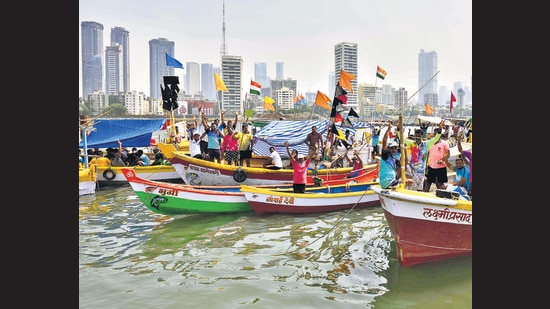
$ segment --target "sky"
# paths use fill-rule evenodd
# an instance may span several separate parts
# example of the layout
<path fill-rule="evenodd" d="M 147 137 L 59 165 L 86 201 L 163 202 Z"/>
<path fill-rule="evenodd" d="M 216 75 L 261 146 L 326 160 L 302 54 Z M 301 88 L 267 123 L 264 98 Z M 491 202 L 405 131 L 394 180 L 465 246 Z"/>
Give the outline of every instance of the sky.
<path fill-rule="evenodd" d="M 334 69 L 334 46 L 342 42 L 358 43 L 358 82 L 380 86 L 388 84 L 397 89 L 405 87 L 410 97 L 419 90 L 418 79 L 418 55 L 423 48 L 425 52 L 435 51 L 438 55 L 438 86 L 446 86 L 451 90 L 455 81 L 471 87 L 472 69 L 472 1 L 446 0 L 225 0 L 225 39 L 228 55 L 242 56 L 243 62 L 243 91 L 248 92 L 248 80 L 254 79 L 254 62 L 263 62 L 267 63 L 267 75 L 275 79 L 275 62 L 284 62 L 284 77 L 297 80 L 299 93 L 320 91 L 326 94 L 330 92 L 328 76 Z M 149 40 L 163 38 L 175 42 L 175 58 L 186 66 L 186 62 L 211 63 L 216 67 L 220 66 L 220 50 L 222 42 L 223 0 L 79 0 L 79 95 L 82 96 L 82 81 L 80 27 L 81 21 L 94 21 L 103 24 L 104 48 L 110 44 L 110 30 L 114 27 L 122 27 L 129 31 L 130 43 L 130 89 L 149 95 Z M 383 81 L 375 75 L 377 65 L 388 73 Z M 174 69 L 182 83 L 185 69 Z M 410 102 L 418 100 L 414 96 Z"/>

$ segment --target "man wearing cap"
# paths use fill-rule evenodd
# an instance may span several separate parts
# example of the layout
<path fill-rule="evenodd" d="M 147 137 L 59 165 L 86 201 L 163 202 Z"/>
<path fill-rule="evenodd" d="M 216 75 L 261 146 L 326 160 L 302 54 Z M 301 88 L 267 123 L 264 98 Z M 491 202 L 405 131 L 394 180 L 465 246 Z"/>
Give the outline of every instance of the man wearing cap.
<path fill-rule="evenodd" d="M 392 123 L 390 122 L 386 131 L 383 137 L 381 158 L 380 162 L 379 173 L 379 180 L 380 186 L 384 189 L 398 184 L 401 176 L 401 170 L 398 152 L 397 150 L 398 146 L 399 146 L 395 140 L 391 140 L 388 144 L 388 136 L 391 131 L 392 127 Z"/>
<path fill-rule="evenodd" d="M 413 139 L 404 138 L 404 143 L 408 149 L 408 159 L 409 165 L 405 168 L 410 168 L 410 172 L 413 182 L 411 185 L 411 189 L 419 191 L 424 191 L 425 171 L 428 155 L 428 151 L 440 138 L 441 134 L 437 133 L 433 138 L 423 141 L 423 133 L 422 129 L 416 129 L 414 135 Z M 443 121 L 439 125 L 440 130 L 443 125 Z"/>
<path fill-rule="evenodd" d="M 307 169 L 309 164 L 311 160 L 312 153 L 308 154 L 306 159 L 302 154 L 298 154 L 294 160 L 289 149 L 289 144 L 286 140 L 285 144 L 288 156 L 291 164 L 294 171 L 293 178 L 293 193 L 305 193 L 305 189 L 307 180 Z"/>

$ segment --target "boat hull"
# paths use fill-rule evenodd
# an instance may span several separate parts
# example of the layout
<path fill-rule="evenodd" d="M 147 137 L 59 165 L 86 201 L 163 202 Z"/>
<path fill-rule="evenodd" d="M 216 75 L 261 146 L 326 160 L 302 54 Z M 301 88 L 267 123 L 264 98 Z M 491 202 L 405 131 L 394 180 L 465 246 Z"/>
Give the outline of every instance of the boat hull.
<path fill-rule="evenodd" d="M 84 195 L 86 195 L 95 194 L 95 190 L 97 185 L 97 173 L 91 168 L 80 168 L 79 171 L 79 196 Z"/>
<path fill-rule="evenodd" d="M 351 184 L 347 186 L 328 187 L 321 192 L 318 191 L 302 193 L 282 192 L 249 186 L 242 185 L 241 190 L 244 194 L 250 205 L 256 214 L 272 214 L 276 213 L 295 214 L 302 214 L 328 212 L 375 206 L 379 206 L 379 200 L 377 195 L 369 189 L 372 184 Z M 355 192 L 349 192 L 353 186 Z"/>
<path fill-rule="evenodd" d="M 145 179 L 169 182 L 182 183 L 183 181 L 181 177 L 172 165 L 155 165 L 153 166 L 142 166 L 120 167 L 97 167 L 97 179 L 100 185 L 100 186 L 121 185 L 129 184 L 122 172 L 122 168 L 129 168 L 135 171 L 138 176 Z"/>
<path fill-rule="evenodd" d="M 169 160 L 185 183 L 192 185 L 253 185 L 264 185 L 286 183 L 293 183 L 293 169 L 272 170 L 259 167 L 241 167 L 222 164 L 212 162 L 194 158 L 183 154 L 173 153 L 173 157 Z M 319 170 L 316 175 L 310 170 L 307 177 L 307 184 L 315 184 L 314 176 L 324 181 L 342 180 L 347 178 L 351 171 L 351 167 L 346 168 L 330 169 Z M 369 171 L 377 167 L 376 165 L 372 165 L 365 168 Z"/>
<path fill-rule="evenodd" d="M 472 206 L 471 201 L 467 201 L 438 197 L 434 194 L 401 189 L 390 190 L 382 189 L 378 186 L 373 186 L 372 190 L 377 193 L 387 221 L 396 243 L 397 257 L 400 264 L 405 267 L 470 255 L 472 254 Z"/>
<path fill-rule="evenodd" d="M 224 191 L 196 189 L 190 186 L 156 182 L 141 181 L 137 178 L 134 170 L 128 169 L 124 169 L 123 174 L 138 197 L 147 208 L 153 212 L 166 215 L 197 214 L 214 213 L 219 214 L 228 213 L 251 212 L 252 209 L 241 192 L 230 192 Z"/>

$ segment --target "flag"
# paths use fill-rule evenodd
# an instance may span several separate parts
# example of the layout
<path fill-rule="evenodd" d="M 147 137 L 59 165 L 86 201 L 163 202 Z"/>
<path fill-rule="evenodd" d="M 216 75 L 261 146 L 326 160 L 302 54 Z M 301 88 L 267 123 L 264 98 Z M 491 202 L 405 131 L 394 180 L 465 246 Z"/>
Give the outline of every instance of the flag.
<path fill-rule="evenodd" d="M 271 98 L 267 96 L 264 96 L 264 109 L 267 110 L 275 111 L 273 104 L 275 101 Z"/>
<path fill-rule="evenodd" d="M 176 68 L 180 68 L 182 69 L 184 68 L 181 62 L 170 56 L 165 51 L 166 59 L 166 65 L 169 66 Z"/>
<path fill-rule="evenodd" d="M 347 103 L 347 96 L 345 95 L 341 95 L 334 98 L 333 104 L 332 106 L 337 108 L 340 110 L 338 111 L 345 110 L 347 109 L 343 105 Z"/>
<path fill-rule="evenodd" d="M 346 91 L 341 87 L 343 86 L 337 85 L 336 86 L 335 92 L 334 96 L 337 97 L 343 95 L 347 95 L 347 91 Z"/>
<path fill-rule="evenodd" d="M 431 115 L 433 112 L 433 108 L 427 103 L 425 103 L 425 111 L 427 115 Z"/>
<path fill-rule="evenodd" d="M 331 111 L 331 113 L 330 117 L 333 118 L 334 118 L 334 123 L 340 123 L 344 120 L 343 119 L 341 115 L 336 109 L 334 106 Z"/>
<path fill-rule="evenodd" d="M 384 80 L 387 74 L 385 70 L 384 70 L 378 66 L 377 65 L 377 70 L 376 75 L 377 77 L 382 79 L 383 80 Z"/>
<path fill-rule="evenodd" d="M 350 111 L 348 113 L 348 117 L 351 116 L 353 116 L 359 118 L 358 114 L 352 109 L 354 108 L 350 108 Z"/>
<path fill-rule="evenodd" d="M 356 76 L 353 74 L 347 72 L 342 69 L 341 68 L 340 76 L 339 85 L 347 89 L 353 93 L 353 88 L 351 82 L 352 79 L 355 79 Z"/>
<path fill-rule="evenodd" d="M 251 79 L 250 92 L 251 94 L 260 95 L 261 86 L 262 85 L 258 83 L 252 80 Z"/>
<path fill-rule="evenodd" d="M 341 139 L 345 141 L 346 139 L 346 138 L 342 131 L 337 129 L 334 123 L 332 123 L 332 125 L 331 132 L 335 134 L 336 137 Z"/>
<path fill-rule="evenodd" d="M 452 116 L 453 102 L 456 102 L 456 97 L 454 95 L 452 91 L 451 90 L 450 106 L 450 112 Z"/>
<path fill-rule="evenodd" d="M 323 108 L 330 110 L 332 109 L 328 102 L 332 102 L 332 100 L 325 94 L 319 91 L 318 91 L 316 96 L 315 103 L 317 105 Z"/>
<path fill-rule="evenodd" d="M 344 118 L 341 126 L 344 127 L 353 127 L 353 125 L 350 119 L 348 118 L 350 117 L 345 117 L 347 118 Z"/>
<path fill-rule="evenodd" d="M 215 72 L 214 73 L 216 88 L 217 91 L 228 91 L 224 82 L 220 76 Z"/>

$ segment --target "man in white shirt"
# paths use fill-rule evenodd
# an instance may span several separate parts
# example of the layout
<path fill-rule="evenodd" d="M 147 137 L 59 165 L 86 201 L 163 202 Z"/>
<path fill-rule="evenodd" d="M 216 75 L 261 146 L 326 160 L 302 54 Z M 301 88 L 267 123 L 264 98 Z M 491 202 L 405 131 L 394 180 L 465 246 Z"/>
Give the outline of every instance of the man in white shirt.
<path fill-rule="evenodd" d="M 281 157 L 272 145 L 269 149 L 270 153 L 270 158 L 266 159 L 267 160 L 263 163 L 263 167 L 265 168 L 277 170 L 282 169 L 283 166 Z"/>
<path fill-rule="evenodd" d="M 192 138 L 189 142 L 189 146 L 190 156 L 194 158 L 197 158 L 201 159 L 203 158 L 200 145 L 201 143 L 200 134 L 198 133 L 194 133 Z"/>

